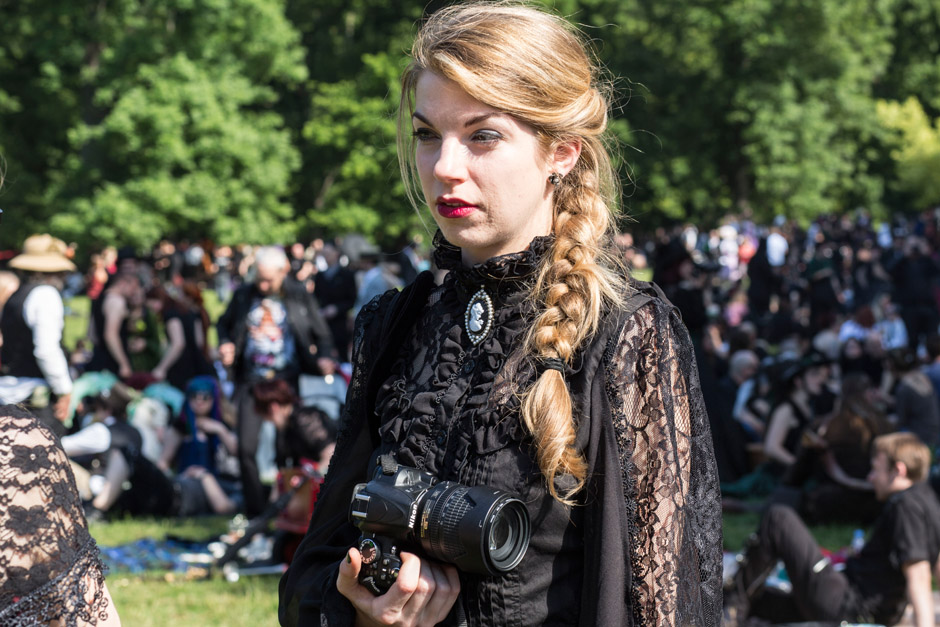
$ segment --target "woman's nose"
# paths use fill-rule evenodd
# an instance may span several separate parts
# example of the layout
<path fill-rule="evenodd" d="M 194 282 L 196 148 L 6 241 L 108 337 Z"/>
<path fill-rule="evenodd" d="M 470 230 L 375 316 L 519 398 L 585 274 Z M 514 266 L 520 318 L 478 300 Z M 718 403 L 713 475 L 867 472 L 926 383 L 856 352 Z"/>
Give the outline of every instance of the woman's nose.
<path fill-rule="evenodd" d="M 457 139 L 445 139 L 441 142 L 437 160 L 434 166 L 434 174 L 437 179 L 444 181 L 460 179 L 466 177 L 466 163 L 464 146 Z"/>

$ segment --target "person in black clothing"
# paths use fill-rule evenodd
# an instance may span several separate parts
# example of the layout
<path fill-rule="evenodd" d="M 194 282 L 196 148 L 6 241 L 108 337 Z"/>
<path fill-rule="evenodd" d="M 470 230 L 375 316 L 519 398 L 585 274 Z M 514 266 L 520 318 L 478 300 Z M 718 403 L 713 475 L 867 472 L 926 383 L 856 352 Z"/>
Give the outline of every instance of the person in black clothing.
<path fill-rule="evenodd" d="M 288 276 L 289 262 L 282 249 L 275 247 L 262 247 L 256 255 L 256 281 L 237 289 L 228 307 L 217 322 L 220 358 L 226 367 L 231 367 L 236 388 L 235 397 L 240 466 L 247 514 L 252 517 L 260 514 L 266 502 L 265 489 L 261 483 L 255 458 L 262 419 L 255 409 L 251 388 L 254 383 L 277 378 L 289 382 L 296 390 L 299 374 L 331 374 L 335 371 L 334 350 L 330 332 L 315 300 L 300 283 Z"/>
<path fill-rule="evenodd" d="M 747 474 L 749 470 L 746 443 L 762 436 L 765 425 L 754 419 L 749 423 L 735 419 L 734 410 L 739 390 L 742 384 L 756 375 L 760 363 L 754 351 L 742 350 L 733 354 L 729 361 L 729 372 L 717 382 L 714 393 L 704 395 L 709 416 L 719 476 L 722 482 L 734 481 Z"/>
<path fill-rule="evenodd" d="M 146 294 L 148 308 L 162 317 L 168 344 L 161 359 L 151 373 L 157 381 L 165 380 L 178 389 L 185 389 L 189 381 L 196 376 L 216 374 L 204 355 L 205 337 L 199 315 L 183 301 L 172 298 L 162 286 L 154 286 Z"/>
<path fill-rule="evenodd" d="M 134 374 L 130 356 L 129 336 L 130 332 L 127 322 L 131 313 L 131 304 L 142 288 L 138 276 L 130 272 L 121 271 L 112 278 L 99 299 L 92 304 L 90 325 L 93 332 L 95 345 L 92 357 L 86 369 L 90 371 L 109 371 L 124 379 Z"/>
<path fill-rule="evenodd" d="M 940 268 L 930 256 L 929 248 L 923 239 L 915 236 L 910 236 L 905 243 L 904 254 L 890 269 L 893 291 L 893 299 L 899 305 L 902 317 L 908 333 L 909 346 L 916 351 L 919 342 L 926 341 L 927 336 L 936 332 L 940 319 L 933 293 L 933 286 L 940 273 Z"/>
<path fill-rule="evenodd" d="M 438 287 L 429 271 L 401 290 L 388 290 L 361 307 L 354 332 L 353 371 L 331 468 L 319 495 L 308 531 L 281 582 L 279 620 L 288 625 L 398 624 L 543 625 L 718 624 L 721 607 L 721 523 L 718 478 L 691 340 L 677 312 L 653 285 L 632 281 L 613 240 L 617 175 L 604 143 L 609 104 L 584 43 L 564 19 L 524 5 L 484 2 L 452 5 L 433 13 L 416 38 L 411 63 L 403 75 L 399 133 L 403 173 L 416 173 L 424 199 L 436 224 L 435 265 L 448 272 Z M 426 472 L 437 479 L 496 489 L 519 497 L 533 523 L 527 550 L 516 568 L 504 576 L 480 574 L 404 549 L 398 577 L 385 594 L 376 596 L 358 580 L 363 564 L 358 528 L 348 519 L 355 485 L 399 465 Z"/>
<path fill-rule="evenodd" d="M 868 476 L 878 498 L 886 502 L 884 509 L 875 523 L 868 540 L 858 554 L 848 559 L 843 572 L 837 572 L 823 555 L 803 522 L 793 510 L 783 505 L 772 505 L 763 516 L 758 534 L 746 553 L 744 565 L 736 576 L 737 589 L 728 596 L 726 607 L 746 613 L 748 603 L 756 600 L 765 575 L 778 560 L 783 560 L 793 588 L 792 600 L 802 620 L 867 622 L 893 625 L 902 617 L 909 599 L 913 606 L 916 626 L 934 626 L 934 608 L 931 585 L 932 573 L 940 555 L 940 501 L 925 480 L 930 462 L 930 450 L 912 433 L 895 433 L 876 437 L 873 446 L 872 469 Z"/>
<path fill-rule="evenodd" d="M 334 244 L 326 243 L 322 250 L 322 255 L 327 265 L 327 269 L 316 274 L 314 294 L 321 308 L 322 313 L 328 324 L 334 340 L 339 360 L 344 362 L 349 360 L 350 329 L 351 325 L 349 313 L 356 301 L 357 289 L 355 274 L 351 268 L 340 263 L 340 252 Z"/>

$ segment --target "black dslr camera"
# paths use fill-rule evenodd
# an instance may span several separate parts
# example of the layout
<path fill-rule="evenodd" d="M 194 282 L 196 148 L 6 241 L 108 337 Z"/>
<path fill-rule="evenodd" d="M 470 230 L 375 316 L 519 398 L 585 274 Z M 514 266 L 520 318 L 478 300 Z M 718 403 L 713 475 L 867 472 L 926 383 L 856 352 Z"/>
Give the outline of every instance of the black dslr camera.
<path fill-rule="evenodd" d="M 378 468 L 372 481 L 356 485 L 350 505 L 349 520 L 362 531 L 358 546 L 363 559 L 358 581 L 376 595 L 383 595 L 395 582 L 401 565 L 400 552 L 403 548 L 439 561 L 451 563 L 464 572 L 494 575 L 510 571 L 520 563 L 528 547 L 531 530 L 528 512 L 522 501 L 499 490 L 483 486 L 469 487 L 450 481 L 439 482 L 432 474 L 396 464 Z"/>

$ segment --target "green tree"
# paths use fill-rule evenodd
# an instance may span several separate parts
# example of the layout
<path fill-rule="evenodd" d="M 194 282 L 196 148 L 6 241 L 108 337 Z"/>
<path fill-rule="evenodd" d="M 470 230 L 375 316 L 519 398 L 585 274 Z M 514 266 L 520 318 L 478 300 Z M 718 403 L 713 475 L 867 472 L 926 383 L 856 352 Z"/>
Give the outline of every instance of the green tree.
<path fill-rule="evenodd" d="M 302 118 L 295 121 L 303 162 L 294 197 L 294 204 L 304 216 L 301 229 L 305 234 L 337 235 L 352 231 L 363 233 L 390 247 L 407 235 L 427 229 L 408 202 L 401 183 L 395 149 L 395 116 L 400 94 L 399 78 L 406 61 L 406 53 L 426 5 L 412 0 L 353 0 L 291 0 L 287 12 L 303 34 L 310 80 L 305 84 Z"/>
<path fill-rule="evenodd" d="M 898 179 L 896 184 L 900 190 L 911 195 L 915 208 L 923 209 L 940 204 L 940 123 L 940 119 L 935 119 L 932 124 L 920 102 L 916 98 L 910 97 L 904 103 L 881 101 L 877 102 L 877 109 L 880 120 L 892 133 L 888 143 L 893 146 L 891 157 L 895 161 Z"/>
<path fill-rule="evenodd" d="M 694 219 L 711 223 L 730 211 L 749 208 L 764 220 L 778 213 L 803 218 L 860 204 L 878 205 L 882 180 L 870 171 L 867 153 L 879 128 L 871 96 L 872 84 L 882 76 L 890 51 L 891 23 L 890 2 L 829 2 L 750 0 L 720 2 L 716 0 L 647 2 L 641 1 L 586 0 L 569 8 L 600 42 L 600 54 L 613 75 L 630 78 L 624 85 L 628 98 L 621 109 L 629 133 L 622 136 L 634 174 L 635 192 L 627 203 L 640 220 Z"/>
<path fill-rule="evenodd" d="M 24 217 L 17 225 L 28 229 L 53 228 L 57 234 L 89 244 L 124 243 L 149 246 L 162 236 L 210 237 L 225 240 L 279 241 L 291 237 L 296 224 L 288 200 L 291 173 L 300 165 L 297 152 L 277 110 L 277 90 L 299 84 L 306 76 L 299 34 L 286 19 L 282 0 L 178 0 L 162 3 L 117 0 L 75 10 L 64 2 L 8 4 L 3 14 L 20 39 L 3 61 L 44 69 L 49 87 L 27 77 L 16 85 L 17 105 L 25 115 L 0 131 L 4 151 L 10 135 L 10 174 L 31 149 L 46 157 L 34 170 L 42 174 L 25 186 L 10 186 Z M 57 122 L 40 144 L 31 146 L 21 124 L 35 116 L 38 125 L 47 120 Z M 26 105 L 51 95 L 38 115 Z M 68 42 L 64 50 L 57 49 L 55 42 Z"/>

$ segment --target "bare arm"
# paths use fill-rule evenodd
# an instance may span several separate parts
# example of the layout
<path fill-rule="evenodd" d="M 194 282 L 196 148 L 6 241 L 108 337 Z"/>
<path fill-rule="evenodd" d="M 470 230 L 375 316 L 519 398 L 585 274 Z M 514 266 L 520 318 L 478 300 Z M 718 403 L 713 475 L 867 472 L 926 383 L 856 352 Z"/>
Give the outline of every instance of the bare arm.
<path fill-rule="evenodd" d="M 167 371 L 179 358 L 185 350 L 185 339 L 184 330 L 180 319 L 175 317 L 169 319 L 166 323 L 166 330 L 169 341 L 169 345 L 159 363 L 152 371 L 153 375 L 160 380 L 165 379 Z"/>
<path fill-rule="evenodd" d="M 165 432 L 163 444 L 163 450 L 160 459 L 157 464 L 158 468 L 165 472 L 170 470 L 182 440 L 180 434 L 173 428 L 167 428 Z"/>
<path fill-rule="evenodd" d="M 131 364 L 124 350 L 120 335 L 122 325 L 128 314 L 126 303 L 122 297 L 111 294 L 106 296 L 103 305 L 104 322 L 103 339 L 107 348 L 116 361 L 120 370 L 118 374 L 122 377 L 129 376 L 132 372 Z"/>
<path fill-rule="evenodd" d="M 776 409 L 771 416 L 764 444 L 764 451 L 768 458 L 786 465 L 794 464 L 795 458 L 784 446 L 787 434 L 793 428 L 797 426 L 797 422 L 792 415 L 792 410 L 785 405 Z"/>
<path fill-rule="evenodd" d="M 233 455 L 237 455 L 237 436 L 222 422 L 209 418 L 196 418 L 196 427 L 208 434 L 212 434 L 216 435 L 225 447 L 228 452 Z"/>
<path fill-rule="evenodd" d="M 822 458 L 826 472 L 830 478 L 837 483 L 845 487 L 856 490 L 873 491 L 872 485 L 867 481 L 853 477 L 847 474 L 838 462 L 833 452 L 828 450 L 823 453 Z"/>
<path fill-rule="evenodd" d="M 935 618 L 932 591 L 931 587 L 932 581 L 930 565 L 926 560 L 904 564 L 902 568 L 907 584 L 907 593 L 914 612 L 914 624 L 918 627 L 929 627 L 935 625 Z"/>

